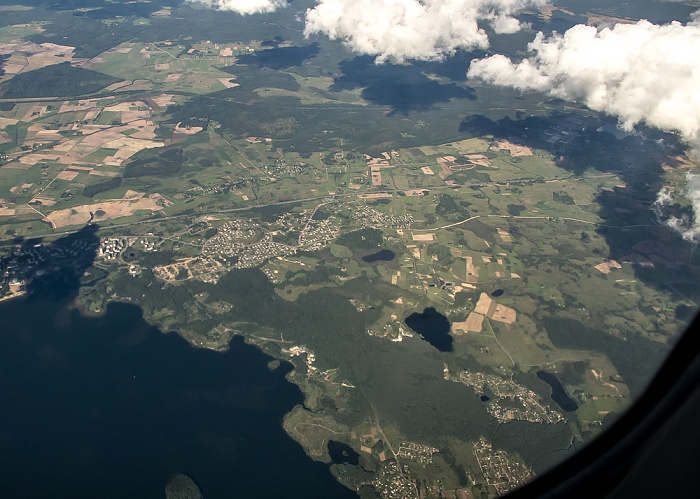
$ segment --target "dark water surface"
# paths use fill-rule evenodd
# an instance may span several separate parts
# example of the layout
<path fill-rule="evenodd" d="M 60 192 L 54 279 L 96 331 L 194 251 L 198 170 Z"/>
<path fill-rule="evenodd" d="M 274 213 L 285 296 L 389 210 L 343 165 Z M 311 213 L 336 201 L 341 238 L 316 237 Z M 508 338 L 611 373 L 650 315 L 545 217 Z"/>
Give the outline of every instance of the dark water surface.
<path fill-rule="evenodd" d="M 414 313 L 408 316 L 405 321 L 409 328 L 418 333 L 422 338 L 440 351 L 445 352 L 453 351 L 453 339 L 450 333 L 450 324 L 447 318 L 432 307 L 424 308 L 424 313 Z"/>
<path fill-rule="evenodd" d="M 359 459 L 360 455 L 348 445 L 344 443 L 332 440 L 329 440 L 327 446 L 329 456 L 334 464 L 342 464 L 359 465 Z"/>
<path fill-rule="evenodd" d="M 395 252 L 385 249 L 380 250 L 380 251 L 361 257 L 361 260 L 369 263 L 377 261 L 391 261 L 396 257 Z"/>
<path fill-rule="evenodd" d="M 255 497 L 357 497 L 334 480 L 326 464 L 313 462 L 280 426 L 283 416 L 304 399 L 299 389 L 283 378 L 292 366 L 286 362 L 273 372 L 266 365 L 272 358 L 235 337 L 226 353 L 195 349 L 176 334 L 164 334 L 144 322 L 138 306 L 112 303 L 103 317 L 87 318 L 66 307 L 67 297 L 60 300 L 32 297 L 0 303 L 0 497 L 5 498 L 162 498 L 168 477 L 183 472 L 196 480 L 206 498 Z"/>
<path fill-rule="evenodd" d="M 543 371 L 537 371 L 537 377 L 549 384 L 552 389 L 551 397 L 560 407 L 564 411 L 569 412 L 576 411 L 578 408 L 576 401 L 569 397 L 557 376 L 551 373 Z"/>

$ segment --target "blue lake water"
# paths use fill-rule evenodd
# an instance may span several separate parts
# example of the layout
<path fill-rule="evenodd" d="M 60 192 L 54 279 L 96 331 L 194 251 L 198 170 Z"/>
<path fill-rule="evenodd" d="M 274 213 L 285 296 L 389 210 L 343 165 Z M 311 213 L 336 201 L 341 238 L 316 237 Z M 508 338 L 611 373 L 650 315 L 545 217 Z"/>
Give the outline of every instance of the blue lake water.
<path fill-rule="evenodd" d="M 282 417 L 304 399 L 299 389 L 284 378 L 292 365 L 284 362 L 274 371 L 267 367 L 271 357 L 235 337 L 226 353 L 194 348 L 175 333 L 164 334 L 145 323 L 138 306 L 113 303 L 102 317 L 88 318 L 67 307 L 71 292 L 60 299 L 29 297 L 0 303 L 0 441 L 1 495 L 2 499 L 51 498 L 163 498 L 166 481 L 179 472 L 193 477 L 206 498 L 255 497 L 357 497 L 333 478 L 327 465 L 312 461 L 281 427 Z"/>
<path fill-rule="evenodd" d="M 447 318 L 432 307 L 424 308 L 424 313 L 414 313 L 408 316 L 405 320 L 406 325 L 421 336 L 423 339 L 440 351 L 445 352 L 453 351 L 453 339 L 450 333 L 450 324 Z"/>
<path fill-rule="evenodd" d="M 554 402 L 558 404 L 561 409 L 566 412 L 572 412 L 577 410 L 578 406 L 575 400 L 569 397 L 557 376 L 551 373 L 543 371 L 537 371 L 537 377 L 549 384 L 552 390 L 551 397 Z"/>
<path fill-rule="evenodd" d="M 351 447 L 344 443 L 332 440 L 329 440 L 327 446 L 329 456 L 334 464 L 342 464 L 359 465 L 359 461 L 360 455 Z"/>
<path fill-rule="evenodd" d="M 396 257 L 395 252 L 385 249 L 380 250 L 380 251 L 361 257 L 361 260 L 365 262 L 370 263 L 377 261 L 391 261 Z"/>

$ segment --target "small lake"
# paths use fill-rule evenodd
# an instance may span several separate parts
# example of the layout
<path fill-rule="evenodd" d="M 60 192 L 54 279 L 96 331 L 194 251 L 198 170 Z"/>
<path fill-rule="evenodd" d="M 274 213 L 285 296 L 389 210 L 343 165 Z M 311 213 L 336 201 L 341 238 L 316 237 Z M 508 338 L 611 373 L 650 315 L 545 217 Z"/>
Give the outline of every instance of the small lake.
<path fill-rule="evenodd" d="M 365 262 L 370 263 L 378 261 L 389 261 L 393 260 L 396 256 L 395 252 L 385 249 L 380 250 L 380 251 L 361 257 L 361 260 Z"/>
<path fill-rule="evenodd" d="M 348 445 L 334 440 L 329 440 L 327 445 L 329 456 L 334 464 L 342 464 L 359 465 L 359 459 L 360 455 Z"/>
<path fill-rule="evenodd" d="M 505 291 L 502 289 L 497 289 L 490 293 L 492 297 L 499 297 L 504 295 Z"/>
<path fill-rule="evenodd" d="M 453 339 L 450 333 L 450 324 L 447 318 L 432 307 L 424 308 L 424 313 L 414 313 L 408 316 L 405 320 L 406 325 L 412 330 L 419 334 L 423 339 L 442 352 L 449 352 L 453 350 Z"/>
<path fill-rule="evenodd" d="M 557 403 L 562 410 L 566 412 L 572 412 L 577 410 L 578 408 L 576 401 L 569 397 L 557 376 L 551 373 L 543 371 L 538 371 L 537 374 L 538 378 L 549 384 L 552 389 L 551 399 Z"/>

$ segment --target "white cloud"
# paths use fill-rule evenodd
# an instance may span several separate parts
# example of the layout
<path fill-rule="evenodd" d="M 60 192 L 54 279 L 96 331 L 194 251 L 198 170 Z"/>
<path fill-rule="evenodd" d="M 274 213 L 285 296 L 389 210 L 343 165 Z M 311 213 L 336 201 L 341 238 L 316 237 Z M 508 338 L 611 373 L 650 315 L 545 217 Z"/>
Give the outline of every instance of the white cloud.
<path fill-rule="evenodd" d="M 683 238 L 691 242 L 698 242 L 700 239 L 700 209 L 700 175 L 688 174 L 686 178 L 686 193 L 683 195 L 690 201 L 693 212 L 693 216 L 666 216 L 667 207 L 677 203 L 673 194 L 669 189 L 665 188 L 658 193 L 656 202 L 654 204 L 654 210 L 658 218 L 662 220 L 666 225 L 679 232 Z"/>
<path fill-rule="evenodd" d="M 260 13 L 269 13 L 288 5 L 286 0 L 187 0 L 191 3 L 201 4 L 207 7 L 216 9 L 236 12 L 242 15 L 246 15 Z"/>
<path fill-rule="evenodd" d="M 376 56 L 378 62 L 401 62 L 407 59 L 430 60 L 440 59 L 460 49 L 488 48 L 488 36 L 476 23 L 480 20 L 489 22 L 496 32 L 511 33 L 521 29 L 520 23 L 512 16 L 524 8 L 544 5 L 549 0 L 319 0 L 315 7 L 306 11 L 305 35 L 322 34 L 332 39 L 338 39 L 355 52 Z"/>
<path fill-rule="evenodd" d="M 621 24 L 599 31 L 594 27 L 579 25 L 572 28 L 562 35 L 557 34 L 547 39 L 540 32 L 528 48 L 534 54 L 516 64 L 500 54 L 473 62 L 468 72 L 468 77 L 481 79 L 492 84 L 520 89 L 541 91 L 556 97 L 581 101 L 591 108 L 617 117 L 622 127 L 630 132 L 639 122 L 667 131 L 677 132 L 697 155 L 700 151 L 700 19 L 693 15 L 693 20 L 686 25 L 676 22 L 666 25 L 655 25 L 647 21 L 640 21 L 635 24 Z M 692 205 L 695 215 L 693 219 L 663 216 L 664 209 L 675 202 L 670 191 L 662 190 L 654 206 L 657 213 L 666 224 L 677 230 L 688 240 L 700 239 L 700 175 L 692 175 L 687 178 L 686 196 Z"/>
<path fill-rule="evenodd" d="M 599 31 L 594 27 L 578 25 L 563 34 L 545 38 L 540 32 L 528 48 L 535 54 L 516 64 L 501 55 L 495 55 L 472 63 L 468 73 L 469 78 L 479 78 L 493 84 L 524 90 L 542 91 L 561 98 L 581 101 L 591 108 L 617 117 L 624 129 L 630 130 L 640 122 L 665 130 L 679 132 L 689 144 L 700 146 L 700 25 L 692 23 L 685 25 L 675 22 L 668 25 L 655 25 L 645 20 L 634 24 L 621 24 Z"/>
<path fill-rule="evenodd" d="M 488 22 L 497 33 L 514 33 L 523 27 L 514 15 L 526 8 L 543 6 L 550 0 L 317 0 L 316 6 L 307 10 L 304 33 L 308 36 L 315 34 L 325 35 L 332 39 L 338 39 L 355 52 L 377 56 L 377 62 L 401 62 L 407 59 L 435 60 L 454 53 L 458 49 L 487 48 L 489 43 L 486 32 L 478 27 L 477 21 Z M 248 14 L 272 12 L 288 5 L 287 0 L 186 0 L 210 8 L 233 11 L 244 15 Z"/>

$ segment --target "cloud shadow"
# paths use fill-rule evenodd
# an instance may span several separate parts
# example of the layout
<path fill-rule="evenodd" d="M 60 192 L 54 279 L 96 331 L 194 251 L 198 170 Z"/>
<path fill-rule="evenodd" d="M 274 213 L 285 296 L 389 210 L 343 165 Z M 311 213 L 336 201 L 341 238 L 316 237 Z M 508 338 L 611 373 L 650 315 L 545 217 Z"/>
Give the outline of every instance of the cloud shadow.
<path fill-rule="evenodd" d="M 360 56 L 339 63 L 340 69 L 343 74 L 335 79 L 330 88 L 331 92 L 362 88 L 361 96 L 370 103 L 390 107 L 393 113 L 406 114 L 415 111 L 427 110 L 439 103 L 448 102 L 453 99 L 476 99 L 475 93 L 471 88 L 459 86 L 454 83 L 444 84 L 427 77 L 419 65 L 396 65 L 390 64 L 376 65 L 373 58 L 369 56 Z"/>
<path fill-rule="evenodd" d="M 314 58 L 319 54 L 320 50 L 319 44 L 315 42 L 306 46 L 295 46 L 283 47 L 275 46 L 272 48 L 258 51 L 252 54 L 245 54 L 238 57 L 236 62 L 240 64 L 255 65 L 259 67 L 263 67 L 278 70 L 283 70 L 302 65 L 305 62 Z"/>
<path fill-rule="evenodd" d="M 28 298 L 52 296 L 55 300 L 76 297 L 85 273 L 94 263 L 99 245 L 99 238 L 97 234 L 99 227 L 95 224 L 89 224 L 74 233 L 46 242 L 39 238 L 23 239 L 15 239 L 15 250 L 0 260 L 0 289 L 5 290 L 21 286 Z"/>
<path fill-rule="evenodd" d="M 459 129 L 468 136 L 492 135 L 505 138 L 533 148 L 548 151 L 553 155 L 557 165 L 577 176 L 600 173 L 613 173 L 621 179 L 620 185 L 613 188 L 602 188 L 593 202 L 598 206 L 596 214 L 601 220 L 595 231 L 605 238 L 610 253 L 601 256 L 632 265 L 638 279 L 658 289 L 671 290 L 682 298 L 697 300 L 700 296 L 700 284 L 689 285 L 688 276 L 700 270 L 697 261 L 689 261 L 690 245 L 681 239 L 680 235 L 660 223 L 651 207 L 664 183 L 662 165 L 667 159 L 683 153 L 684 147 L 677 136 L 648 128 L 643 129 L 641 135 L 631 135 L 619 140 L 609 133 L 596 131 L 602 126 L 615 121 L 606 117 L 583 117 L 577 113 L 555 112 L 548 116 L 532 116 L 513 119 L 508 117 L 495 121 L 480 115 L 469 117 L 462 122 Z M 533 182 L 545 182 L 544 178 Z"/>

